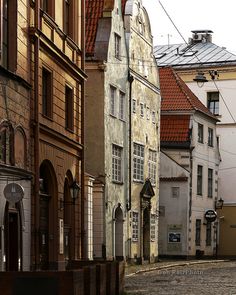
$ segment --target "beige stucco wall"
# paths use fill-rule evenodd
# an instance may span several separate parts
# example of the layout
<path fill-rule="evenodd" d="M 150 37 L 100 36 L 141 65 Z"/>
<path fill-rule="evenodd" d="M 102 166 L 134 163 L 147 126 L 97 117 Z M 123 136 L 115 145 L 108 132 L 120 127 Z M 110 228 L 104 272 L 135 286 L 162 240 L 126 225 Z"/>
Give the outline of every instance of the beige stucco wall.
<path fill-rule="evenodd" d="M 132 85 L 132 95 L 131 100 L 136 99 L 136 113 L 132 112 L 132 150 L 134 142 L 144 146 L 144 181 L 148 176 L 148 158 L 150 149 L 157 152 L 157 166 L 156 183 L 154 186 L 155 195 L 151 201 L 151 214 L 156 214 L 156 232 L 155 241 L 150 241 L 150 260 L 155 259 L 158 255 L 157 239 L 158 231 L 158 219 L 157 214 L 159 190 L 158 170 L 159 164 L 159 120 L 160 106 L 159 83 L 156 64 L 152 54 L 153 48 L 151 30 L 148 16 L 146 11 L 142 5 L 142 1 L 134 1 L 128 0 L 126 6 L 125 19 L 127 46 L 129 50 L 130 72 L 134 79 Z M 142 257 L 142 238 L 141 233 L 143 224 L 141 224 L 142 214 L 140 206 L 140 193 L 144 183 L 132 181 L 131 201 L 132 207 L 129 216 L 129 221 L 128 236 L 130 241 L 129 248 L 129 254 L 131 259 Z M 139 237 L 137 242 L 132 241 L 132 211 L 139 213 Z M 140 116 L 140 103 L 144 103 L 144 116 Z M 155 123 L 152 122 L 152 112 L 155 112 Z M 133 178 L 133 170 L 132 175 Z"/>

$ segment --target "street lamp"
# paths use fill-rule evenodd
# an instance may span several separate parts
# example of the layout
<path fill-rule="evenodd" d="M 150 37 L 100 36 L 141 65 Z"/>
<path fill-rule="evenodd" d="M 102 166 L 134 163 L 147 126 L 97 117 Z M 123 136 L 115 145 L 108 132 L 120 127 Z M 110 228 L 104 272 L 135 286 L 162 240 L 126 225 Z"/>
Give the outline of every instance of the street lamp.
<path fill-rule="evenodd" d="M 80 187 L 78 183 L 75 181 L 74 180 L 70 187 L 70 189 L 71 197 L 74 203 L 76 199 L 77 199 L 79 191 L 80 191 Z"/>
<path fill-rule="evenodd" d="M 205 72 L 199 71 L 193 80 L 193 81 L 197 82 L 198 86 L 201 87 L 203 86 L 205 82 L 209 82 L 208 81 L 205 76 L 204 73 Z M 217 78 L 219 78 L 219 74 L 218 74 L 217 70 L 209 70 L 208 72 L 210 76 L 212 81 L 213 81 Z"/>
<path fill-rule="evenodd" d="M 223 207 L 224 201 L 221 197 L 220 199 L 215 201 L 215 209 L 222 209 Z"/>

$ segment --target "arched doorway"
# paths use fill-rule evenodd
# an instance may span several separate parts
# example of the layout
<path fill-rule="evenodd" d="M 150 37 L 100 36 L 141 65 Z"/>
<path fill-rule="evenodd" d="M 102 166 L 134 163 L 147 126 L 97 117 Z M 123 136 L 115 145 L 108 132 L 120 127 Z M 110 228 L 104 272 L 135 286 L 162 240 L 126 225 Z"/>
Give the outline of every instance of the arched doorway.
<path fill-rule="evenodd" d="M 40 169 L 40 174 L 39 211 L 39 255 L 40 269 L 44 270 L 57 268 L 56 264 L 58 251 L 57 246 L 57 229 L 58 231 L 56 220 L 57 222 L 57 183 L 55 173 L 52 164 L 47 160 L 42 162 Z"/>
<path fill-rule="evenodd" d="M 72 202 L 71 189 L 70 190 L 73 180 L 72 172 L 68 171 L 67 172 L 64 183 L 64 235 L 64 255 L 66 262 L 67 262 L 73 258 L 73 254 L 74 234 L 74 203 Z"/>
<path fill-rule="evenodd" d="M 143 256 L 144 260 L 149 260 L 150 258 L 150 212 L 149 208 L 146 207 L 144 210 L 143 215 Z"/>
<path fill-rule="evenodd" d="M 123 214 L 122 210 L 119 205 L 119 207 L 116 208 L 115 213 L 115 258 L 118 260 L 123 260 L 124 255 L 123 252 Z"/>
<path fill-rule="evenodd" d="M 6 271 L 17 271 L 22 270 L 22 226 L 21 209 L 20 202 L 13 204 L 7 202 L 5 207 L 4 226 L 4 241 L 5 247 L 6 267 Z"/>

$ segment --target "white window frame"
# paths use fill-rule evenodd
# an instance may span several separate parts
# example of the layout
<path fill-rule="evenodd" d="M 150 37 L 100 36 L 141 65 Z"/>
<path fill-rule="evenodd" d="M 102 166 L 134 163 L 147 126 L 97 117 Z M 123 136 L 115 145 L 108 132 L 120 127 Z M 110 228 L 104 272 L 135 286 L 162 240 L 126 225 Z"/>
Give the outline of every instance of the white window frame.
<path fill-rule="evenodd" d="M 110 115 L 114 116 L 115 118 L 116 116 L 116 95 L 117 91 L 116 87 L 115 87 L 111 85 L 110 86 Z"/>
<path fill-rule="evenodd" d="M 149 151 L 148 168 L 148 172 L 149 178 L 153 186 L 157 185 L 156 184 L 157 163 L 157 152 L 153 150 L 150 149 Z"/>
<path fill-rule="evenodd" d="M 125 104 L 125 93 L 121 91 L 119 93 L 119 119 L 123 121 L 125 121 L 125 106 L 124 108 Z"/>
<path fill-rule="evenodd" d="M 139 143 L 134 143 L 133 146 L 133 180 L 139 182 L 143 182 L 144 178 L 144 145 L 138 144 Z"/>
<path fill-rule="evenodd" d="M 123 165 L 122 160 L 123 148 L 117 145 L 113 144 L 112 147 L 112 180 L 113 182 L 122 183 L 122 169 Z"/>

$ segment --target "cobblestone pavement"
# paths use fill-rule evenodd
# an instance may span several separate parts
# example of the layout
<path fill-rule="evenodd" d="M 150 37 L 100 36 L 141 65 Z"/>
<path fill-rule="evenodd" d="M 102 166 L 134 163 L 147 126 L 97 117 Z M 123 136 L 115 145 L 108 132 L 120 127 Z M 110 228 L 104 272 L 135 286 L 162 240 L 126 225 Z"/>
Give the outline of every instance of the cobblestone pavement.
<path fill-rule="evenodd" d="M 227 262 L 196 264 L 191 264 L 183 266 L 177 266 L 168 268 L 164 268 L 146 272 L 142 272 L 135 274 L 126 276 L 125 291 L 127 295 L 155 295 L 153 294 L 164 295 L 209 295 L 236 295 L 236 261 Z"/>

